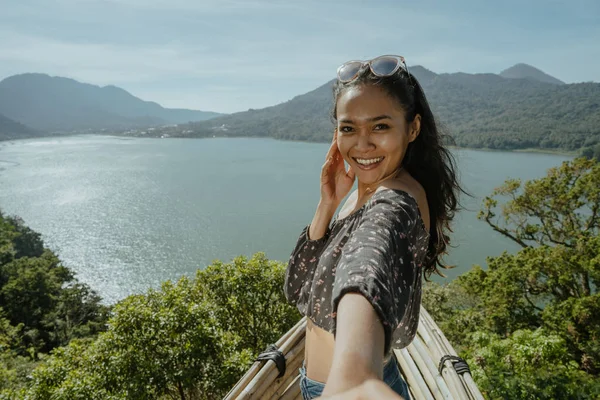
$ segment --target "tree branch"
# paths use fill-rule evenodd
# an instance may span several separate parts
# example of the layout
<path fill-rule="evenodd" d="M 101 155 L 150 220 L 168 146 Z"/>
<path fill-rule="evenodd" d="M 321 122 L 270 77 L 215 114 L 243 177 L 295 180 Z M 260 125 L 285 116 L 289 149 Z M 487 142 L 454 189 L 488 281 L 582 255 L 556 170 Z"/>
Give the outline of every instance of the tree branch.
<path fill-rule="evenodd" d="M 591 294 L 590 280 L 588 271 L 584 271 L 582 275 L 582 284 L 584 295 L 585 296 L 590 296 Z"/>
<path fill-rule="evenodd" d="M 550 242 L 559 245 L 563 245 L 567 247 L 573 248 L 575 246 L 568 243 L 554 238 L 548 229 L 549 222 L 546 220 L 544 215 L 536 210 L 532 207 L 528 205 L 523 204 L 522 206 L 530 212 L 532 216 L 537 217 L 540 221 L 543 232 Z M 560 219 L 556 218 L 552 218 L 560 224 Z M 543 245 L 545 243 L 539 243 Z"/>
<path fill-rule="evenodd" d="M 485 217 L 484 219 L 493 230 L 512 240 L 520 245 L 524 248 L 530 247 L 530 246 L 517 237 L 509 233 L 508 230 L 500 228 L 500 227 L 492 222 L 488 213 Z"/>
<path fill-rule="evenodd" d="M 526 293 L 524 295 L 525 298 L 530 305 L 535 309 L 541 312 L 543 309 L 536 306 L 529 298 L 526 291 Z"/>
<path fill-rule="evenodd" d="M 589 231 L 596 222 L 596 221 L 598 214 L 598 203 L 592 207 L 592 214 L 586 225 L 585 231 Z"/>
<path fill-rule="evenodd" d="M 177 384 L 179 393 L 181 398 L 181 400 L 185 400 L 185 393 L 183 389 L 183 387 L 180 381 Z"/>

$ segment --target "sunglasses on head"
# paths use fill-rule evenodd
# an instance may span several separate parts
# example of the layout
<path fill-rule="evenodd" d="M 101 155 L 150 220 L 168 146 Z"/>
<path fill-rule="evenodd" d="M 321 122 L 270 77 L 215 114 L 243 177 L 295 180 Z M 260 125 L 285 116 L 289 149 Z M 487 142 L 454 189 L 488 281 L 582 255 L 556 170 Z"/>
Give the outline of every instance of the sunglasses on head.
<path fill-rule="evenodd" d="M 382 77 L 392 76 L 394 74 L 401 68 L 408 73 L 408 69 L 404 57 L 393 55 L 383 55 L 367 61 L 355 60 L 346 62 L 337 69 L 338 80 L 343 83 L 347 83 L 352 81 L 355 79 L 368 67 L 375 76 Z"/>

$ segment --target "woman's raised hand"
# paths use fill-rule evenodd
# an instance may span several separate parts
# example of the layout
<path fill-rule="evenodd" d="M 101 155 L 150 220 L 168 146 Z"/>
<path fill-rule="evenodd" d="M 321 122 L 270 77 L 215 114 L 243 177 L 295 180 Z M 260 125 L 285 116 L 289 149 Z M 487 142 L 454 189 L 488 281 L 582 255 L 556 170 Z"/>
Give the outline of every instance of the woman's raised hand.
<path fill-rule="evenodd" d="M 322 168 L 321 177 L 321 204 L 326 205 L 335 209 L 337 208 L 343 199 L 350 191 L 354 182 L 355 174 L 351 167 L 346 171 L 343 157 L 339 150 L 337 143 L 337 131 L 326 157 L 326 161 Z"/>

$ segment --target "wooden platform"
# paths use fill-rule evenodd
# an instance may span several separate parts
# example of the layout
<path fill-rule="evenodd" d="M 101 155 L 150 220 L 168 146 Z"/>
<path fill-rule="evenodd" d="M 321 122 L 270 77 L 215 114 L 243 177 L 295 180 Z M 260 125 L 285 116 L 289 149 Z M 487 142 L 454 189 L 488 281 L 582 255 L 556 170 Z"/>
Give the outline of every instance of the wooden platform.
<path fill-rule="evenodd" d="M 426 310 L 421 306 L 420 318 L 417 335 L 413 341 L 407 348 L 393 350 L 401 368 L 401 371 L 408 385 L 412 399 L 419 400 L 484 399 L 469 373 L 459 374 L 455 370 L 451 361 L 445 361 L 441 375 L 438 370 L 439 363 L 444 355 L 457 355 L 447 339 Z M 282 377 L 277 379 L 278 371 L 273 361 L 256 361 L 225 398 L 226 400 L 243 399 L 302 399 L 299 386 L 299 369 L 304 358 L 306 316 L 282 336 L 276 344 L 286 357 L 286 374 Z"/>

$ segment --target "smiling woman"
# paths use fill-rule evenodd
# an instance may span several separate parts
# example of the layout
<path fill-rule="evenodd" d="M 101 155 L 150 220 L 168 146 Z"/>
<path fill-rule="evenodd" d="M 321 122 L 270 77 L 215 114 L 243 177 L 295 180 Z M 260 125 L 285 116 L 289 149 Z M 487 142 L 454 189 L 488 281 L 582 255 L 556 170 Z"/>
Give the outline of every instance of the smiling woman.
<path fill-rule="evenodd" d="M 288 300 L 307 316 L 305 360 L 300 370 L 300 386 L 304 399 L 335 395 L 352 389 L 371 379 L 381 379 L 398 395 L 409 399 L 409 392 L 391 351 L 407 347 L 416 335 L 419 318 L 422 275 L 435 272 L 448 243 L 449 223 L 454 215 L 460 190 L 452 157 L 442 144 L 435 120 L 419 83 L 408 71 L 403 56 L 382 56 L 366 62 L 352 60 L 338 68 L 338 79 L 334 87 L 333 119 L 337 122 L 333 138 L 321 175 L 321 196 L 314 218 L 301 234 L 289 261 L 284 289 Z M 333 222 L 335 212 L 352 187 L 356 178 L 358 182 L 357 190 L 351 194 Z"/>
<path fill-rule="evenodd" d="M 339 97 L 337 104 L 338 124 L 336 130 L 338 146 L 340 152 L 344 158 L 358 174 L 359 185 L 369 185 L 395 175 L 401 170 L 399 166 L 406 152 L 408 145 L 416 139 L 420 132 L 421 118 L 418 114 L 412 122 L 407 123 L 402 109 L 378 87 L 372 85 L 351 87 Z M 371 173 L 365 173 L 361 171 L 374 171 Z"/>

